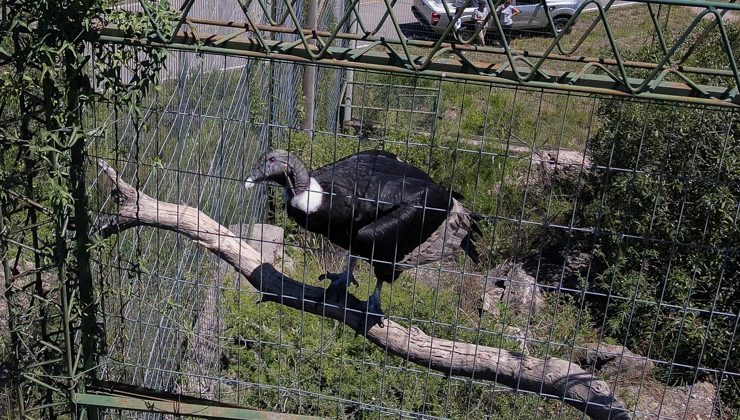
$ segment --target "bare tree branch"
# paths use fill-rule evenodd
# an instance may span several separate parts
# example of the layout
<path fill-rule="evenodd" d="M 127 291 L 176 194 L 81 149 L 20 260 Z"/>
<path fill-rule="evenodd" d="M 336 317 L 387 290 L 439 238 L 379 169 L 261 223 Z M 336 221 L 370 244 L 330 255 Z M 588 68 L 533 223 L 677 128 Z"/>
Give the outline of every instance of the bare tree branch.
<path fill-rule="evenodd" d="M 186 205 L 158 201 L 129 185 L 104 160 L 97 160 L 101 169 L 115 184 L 112 194 L 119 205 L 118 212 L 111 221 L 100 229 L 101 236 L 109 236 L 132 227 L 145 225 L 177 232 L 190 238 L 219 256 L 243 275 L 262 295 L 262 300 L 275 302 L 292 308 L 338 320 L 389 352 L 406 360 L 444 373 L 493 381 L 517 389 L 529 391 L 550 398 L 558 399 L 584 412 L 594 419 L 626 419 L 631 417 L 623 403 L 614 396 L 606 382 L 595 379 L 591 374 L 572 362 L 558 358 L 540 359 L 501 349 L 432 337 L 415 327 L 409 329 L 388 319 L 383 328 L 376 324 L 366 330 L 366 303 L 352 295 L 333 297 L 325 294 L 325 289 L 304 284 L 285 276 L 269 264 L 261 263 L 260 255 L 238 236 L 197 209 Z"/>

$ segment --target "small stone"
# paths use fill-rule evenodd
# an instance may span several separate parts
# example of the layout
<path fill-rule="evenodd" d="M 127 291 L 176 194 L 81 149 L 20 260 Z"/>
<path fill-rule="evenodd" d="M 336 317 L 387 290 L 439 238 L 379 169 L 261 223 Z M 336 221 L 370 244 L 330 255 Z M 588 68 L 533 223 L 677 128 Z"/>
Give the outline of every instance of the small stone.
<path fill-rule="evenodd" d="M 483 280 L 487 279 L 486 287 L 482 297 L 482 310 L 495 316 L 499 314 L 498 303 L 505 303 L 515 314 L 529 318 L 544 305 L 544 298 L 534 278 L 526 273 L 520 263 L 506 262 L 492 269 Z"/>

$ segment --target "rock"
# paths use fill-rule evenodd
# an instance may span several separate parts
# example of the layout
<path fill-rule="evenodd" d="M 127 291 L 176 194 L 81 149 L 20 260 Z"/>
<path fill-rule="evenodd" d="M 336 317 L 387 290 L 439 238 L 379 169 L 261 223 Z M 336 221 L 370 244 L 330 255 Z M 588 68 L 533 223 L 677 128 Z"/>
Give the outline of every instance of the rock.
<path fill-rule="evenodd" d="M 284 246 L 284 228 L 268 224 L 253 224 L 250 230 L 249 224 L 237 224 L 229 226 L 230 230 L 243 239 L 260 254 L 262 262 L 271 264 L 279 270 L 288 273 L 292 272 L 293 268 L 293 261 L 291 257 L 285 253 Z"/>
<path fill-rule="evenodd" d="M 506 326 L 504 330 L 504 337 L 510 339 L 514 341 L 518 344 L 520 350 L 523 354 L 528 355 L 529 353 L 527 344 L 528 336 L 528 331 L 524 331 L 520 328 L 513 326 Z"/>
<path fill-rule="evenodd" d="M 519 171 L 506 179 L 506 184 L 512 187 L 533 188 L 548 191 L 551 187 L 562 183 L 578 185 L 579 189 L 585 187 L 580 180 L 584 172 L 592 166 L 591 160 L 580 152 L 574 150 L 554 149 L 548 149 L 534 150 L 530 147 L 505 144 L 500 146 L 505 151 L 507 156 L 514 156 L 521 161 L 530 160 L 530 171 Z M 578 188 L 571 187 L 558 192 L 562 194 L 577 194 Z M 494 186 L 492 189 L 496 190 L 500 187 Z"/>
<path fill-rule="evenodd" d="M 592 254 L 581 249 L 577 245 L 568 250 L 565 243 L 560 242 L 548 246 L 544 248 L 538 253 L 533 254 L 523 258 L 522 265 L 525 271 L 535 277 L 538 284 L 560 287 L 564 287 L 568 289 L 578 290 L 582 287 L 581 282 L 588 274 L 588 269 L 591 263 Z M 575 238 L 572 242 L 576 242 Z M 567 249 L 567 254 L 564 254 Z"/>
<path fill-rule="evenodd" d="M 708 382 L 698 382 L 692 385 L 671 387 L 652 378 L 651 373 L 655 366 L 653 362 L 646 357 L 634 353 L 620 345 L 590 343 L 574 352 L 574 359 L 586 370 L 596 369 L 601 377 L 605 375 L 618 383 L 617 389 L 631 401 L 630 408 L 635 410 L 635 418 L 644 419 L 689 419 L 694 420 L 718 418 L 717 386 Z"/>
<path fill-rule="evenodd" d="M 642 381 L 640 384 L 621 386 L 621 393 L 626 394 L 637 403 L 633 406 L 635 410 L 635 418 L 642 419 L 673 419 L 696 420 L 706 420 L 718 418 L 724 418 L 719 416 L 719 406 L 720 402 L 717 398 L 717 386 L 708 382 L 698 382 L 689 386 L 682 386 L 670 387 L 656 381 Z"/>
<path fill-rule="evenodd" d="M 459 118 L 459 109 L 456 107 L 448 107 L 448 108 L 444 110 L 441 114 L 438 115 L 438 119 L 449 120 L 454 120 Z"/>
<path fill-rule="evenodd" d="M 654 364 L 646 357 L 636 354 L 632 352 L 624 346 L 601 343 L 592 343 L 584 346 L 585 348 L 577 348 L 574 356 L 580 365 L 585 369 L 593 368 L 602 372 L 615 375 L 618 374 L 622 377 L 633 376 L 631 373 L 636 373 L 640 376 L 648 373 L 654 368 Z"/>
<path fill-rule="evenodd" d="M 567 180 L 575 181 L 580 177 L 584 167 L 591 167 L 591 160 L 578 151 L 570 150 L 555 150 L 545 150 L 535 153 L 532 158 L 539 176 L 534 178 L 545 187 Z"/>
<path fill-rule="evenodd" d="M 532 313 L 536 313 L 544 304 L 544 298 L 534 278 L 527 274 L 520 263 L 506 262 L 489 271 L 484 280 L 488 278 L 482 298 L 482 310 L 495 316 L 499 314 L 498 303 L 504 303 L 516 314 L 529 318 Z"/>
<path fill-rule="evenodd" d="M 356 118 L 352 118 L 343 124 L 343 132 L 352 132 L 359 140 L 363 141 L 367 140 L 371 137 L 376 137 L 383 128 L 382 126 L 375 124 L 370 121 L 365 121 Z"/>

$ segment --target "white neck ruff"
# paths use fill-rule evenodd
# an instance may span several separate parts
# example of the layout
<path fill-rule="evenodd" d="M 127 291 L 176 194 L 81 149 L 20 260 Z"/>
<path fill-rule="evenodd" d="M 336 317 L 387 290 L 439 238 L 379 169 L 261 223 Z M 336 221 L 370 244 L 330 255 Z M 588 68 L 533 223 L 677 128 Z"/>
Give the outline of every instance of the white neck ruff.
<path fill-rule="evenodd" d="M 291 206 L 308 214 L 310 214 L 318 210 L 322 203 L 323 197 L 323 190 L 315 178 L 311 177 L 308 190 L 294 196 L 290 202 Z"/>

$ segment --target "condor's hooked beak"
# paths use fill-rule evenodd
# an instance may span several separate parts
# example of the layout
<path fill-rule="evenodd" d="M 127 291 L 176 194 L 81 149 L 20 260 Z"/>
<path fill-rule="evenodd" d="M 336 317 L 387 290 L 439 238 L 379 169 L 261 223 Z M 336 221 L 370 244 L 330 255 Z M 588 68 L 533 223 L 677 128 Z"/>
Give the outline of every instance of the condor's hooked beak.
<path fill-rule="evenodd" d="M 267 162 L 261 161 L 254 165 L 248 178 L 246 179 L 244 184 L 246 189 L 250 189 L 260 183 L 267 181 L 275 184 L 282 185 L 279 181 L 278 177 L 274 174 L 275 170 L 275 163 L 272 161 Z"/>
<path fill-rule="evenodd" d="M 244 184 L 246 189 L 249 189 L 255 186 L 259 183 L 268 178 L 265 172 L 265 167 L 264 163 L 258 164 L 260 165 L 256 165 L 252 169 L 248 178 L 246 179 Z"/>
<path fill-rule="evenodd" d="M 263 173 L 260 173 L 256 174 L 254 170 L 251 175 L 246 179 L 244 184 L 246 189 L 249 189 L 255 186 L 266 178 Z"/>
<path fill-rule="evenodd" d="M 267 182 L 281 186 L 285 186 L 288 181 L 287 165 L 281 160 L 269 154 L 259 159 L 252 167 L 249 175 L 244 184 L 245 188 L 249 189 L 262 182 Z"/>

